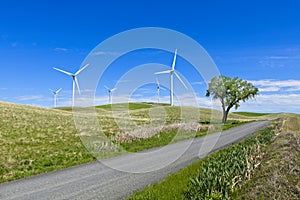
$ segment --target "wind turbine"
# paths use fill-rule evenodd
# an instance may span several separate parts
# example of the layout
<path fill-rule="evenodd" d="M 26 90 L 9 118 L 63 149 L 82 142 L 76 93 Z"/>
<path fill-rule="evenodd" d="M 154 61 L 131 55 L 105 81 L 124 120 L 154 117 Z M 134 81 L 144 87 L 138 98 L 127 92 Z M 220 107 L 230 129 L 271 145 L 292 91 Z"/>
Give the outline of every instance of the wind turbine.
<path fill-rule="evenodd" d="M 118 88 L 113 88 L 111 89 L 106 86 L 103 86 L 108 90 L 109 96 L 109 103 L 112 104 L 112 99 L 111 98 L 112 92 L 116 90 Z"/>
<path fill-rule="evenodd" d="M 57 102 L 57 96 L 59 92 L 60 92 L 62 88 L 59 89 L 55 91 L 50 89 L 49 90 L 53 93 L 54 97 L 54 108 L 56 108 Z"/>
<path fill-rule="evenodd" d="M 178 74 L 176 73 L 175 68 L 176 61 L 177 55 L 177 50 L 176 48 L 174 55 L 172 66 L 173 67 L 169 70 L 158 72 L 154 73 L 157 74 L 170 74 L 170 104 L 171 106 L 175 105 L 173 103 L 173 74 L 175 74 L 175 75 L 183 85 L 186 89 L 187 88 L 186 86 Z"/>
<path fill-rule="evenodd" d="M 87 64 L 82 67 L 75 73 L 74 74 L 63 70 L 56 68 L 52 68 L 54 69 L 68 75 L 72 77 L 73 81 L 72 82 L 72 107 L 74 107 L 74 103 L 75 91 L 75 84 L 78 90 L 79 95 L 80 94 L 80 90 L 77 77 L 79 73 L 80 74 L 86 67 L 88 67 L 89 64 Z"/>

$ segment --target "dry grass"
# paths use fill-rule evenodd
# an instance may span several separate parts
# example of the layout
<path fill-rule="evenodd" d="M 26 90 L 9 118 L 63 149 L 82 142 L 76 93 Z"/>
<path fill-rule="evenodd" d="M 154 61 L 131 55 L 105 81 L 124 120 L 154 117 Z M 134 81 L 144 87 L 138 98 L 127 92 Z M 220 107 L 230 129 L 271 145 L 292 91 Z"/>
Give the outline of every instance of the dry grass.
<path fill-rule="evenodd" d="M 1 154 L 0 159 L 0 182 L 11 180 L 45 172 L 93 160 L 93 159 L 88 153 L 82 145 L 80 138 L 76 134 L 76 130 L 73 121 L 72 114 L 68 112 L 14 104 L 6 103 L 0 103 L 0 150 Z"/>
<path fill-rule="evenodd" d="M 300 133 L 300 116 L 298 115 L 292 115 L 288 117 L 286 118 L 288 119 L 284 120 L 282 130 L 283 128 L 283 132 L 287 132 Z"/>
<path fill-rule="evenodd" d="M 264 157 L 259 171 L 254 176 L 252 180 L 239 191 L 237 192 L 236 199 L 288 199 L 290 200 L 295 199 L 300 199 L 300 145 L 299 122 L 300 116 L 290 114 L 283 122 L 281 129 L 277 130 L 277 136 L 271 145 L 264 149 Z"/>
<path fill-rule="evenodd" d="M 122 143 L 126 142 L 127 143 L 135 141 L 144 139 L 148 139 L 156 135 L 157 136 L 159 137 L 159 134 L 162 133 L 168 132 L 170 131 L 179 130 L 187 132 L 192 132 L 196 133 L 199 132 L 212 131 L 216 128 L 215 127 L 214 125 L 203 124 L 205 125 L 199 123 L 196 121 L 192 121 L 190 122 L 180 123 L 176 123 L 165 125 L 153 126 L 149 126 L 133 129 L 135 130 L 130 130 L 127 132 L 119 132 L 113 137 L 113 141 L 117 142 L 118 143 Z"/>

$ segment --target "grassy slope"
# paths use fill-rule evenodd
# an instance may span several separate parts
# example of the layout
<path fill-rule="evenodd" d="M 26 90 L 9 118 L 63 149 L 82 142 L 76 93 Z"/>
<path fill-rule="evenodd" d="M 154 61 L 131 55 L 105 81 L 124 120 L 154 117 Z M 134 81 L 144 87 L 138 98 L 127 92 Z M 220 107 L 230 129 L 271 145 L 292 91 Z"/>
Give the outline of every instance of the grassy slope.
<path fill-rule="evenodd" d="M 93 157 L 87 152 L 81 141 L 75 128 L 73 116 L 69 108 L 57 109 L 47 109 L 29 106 L 0 102 L 0 147 L 1 151 L 0 162 L 0 182 L 8 181 L 54 170 L 59 169 L 78 164 L 92 161 Z M 142 103 L 131 103 L 129 106 L 130 110 L 130 119 L 140 125 L 148 124 L 151 121 L 148 108 L 152 104 Z M 120 130 L 116 124 L 110 111 L 101 107 L 96 109 L 100 124 L 103 128 L 105 133 L 112 136 Z M 180 110 L 178 107 L 171 107 L 164 105 L 160 105 L 165 107 L 166 113 L 166 123 L 169 124 L 181 121 Z M 234 114 L 230 114 L 229 119 L 234 120 L 248 120 L 259 119 L 256 117 L 251 117 Z M 210 109 L 200 109 L 201 117 L 201 121 L 205 122 L 210 120 Z M 140 144 L 137 149 L 149 148 L 149 141 L 148 144 Z M 124 112 L 120 111 L 117 114 L 120 119 L 124 119 Z M 195 108 L 187 108 L 192 112 Z"/>
<path fill-rule="evenodd" d="M 72 114 L 68 112 L 49 109 L 44 109 L 35 107 L 6 103 L 0 103 L 0 150 L 1 154 L 0 159 L 0 182 L 12 180 L 29 176 L 35 174 L 43 173 L 51 170 L 63 168 L 77 164 L 91 161 L 93 159 L 84 148 L 79 138 L 76 134 L 76 130 L 73 121 Z"/>

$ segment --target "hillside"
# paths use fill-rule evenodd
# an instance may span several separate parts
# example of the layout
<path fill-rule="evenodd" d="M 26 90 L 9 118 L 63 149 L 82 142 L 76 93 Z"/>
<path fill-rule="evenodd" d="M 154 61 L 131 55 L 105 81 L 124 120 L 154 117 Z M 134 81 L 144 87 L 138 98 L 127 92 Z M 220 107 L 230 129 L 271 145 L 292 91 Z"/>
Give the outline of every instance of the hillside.
<path fill-rule="evenodd" d="M 1 150 L 0 163 L 0 182 L 6 181 L 46 172 L 94 160 L 83 145 L 74 124 L 73 114 L 70 108 L 54 109 L 48 109 L 31 106 L 0 102 L 0 146 Z M 130 103 L 130 119 L 128 119 L 127 110 L 120 110 L 113 116 L 108 106 L 104 106 L 96 107 L 97 116 L 105 134 L 115 141 L 120 143 L 124 142 L 130 147 L 132 141 L 144 139 L 154 136 L 152 134 L 137 138 L 132 138 L 128 141 L 128 134 L 119 128 L 114 119 L 119 117 L 124 124 L 127 120 L 131 120 L 142 126 L 147 125 L 156 120 L 160 120 L 159 114 L 156 119 L 151 119 L 149 112 L 149 108 L 153 108 L 152 105 L 145 103 Z M 173 135 L 167 135 L 178 126 L 176 124 L 181 121 L 181 109 L 178 107 L 171 107 L 166 105 L 162 105 L 165 111 L 163 112 L 167 126 L 162 130 L 166 130 L 166 134 L 162 134 L 158 141 L 158 146 L 163 144 L 162 141 L 166 137 L 170 139 L 163 142 L 169 142 Z M 236 114 L 230 114 L 229 120 L 254 120 L 267 118 L 266 115 L 259 117 L 247 116 Z M 194 119 L 205 123 L 209 122 L 211 110 L 200 108 L 200 119 Z M 195 108 L 186 107 L 187 110 L 192 120 Z M 150 149 L 149 143 L 153 141 L 149 140 L 147 145 Z M 157 109 L 162 110 L 160 105 Z M 151 130 L 146 126 L 146 130 Z M 121 105 L 112 105 L 119 107 Z M 207 128 L 202 131 L 206 132 Z"/>
<path fill-rule="evenodd" d="M 84 148 L 78 136 L 76 136 L 76 130 L 73 122 L 72 113 L 60 110 L 48 109 L 22 105 L 0 102 L 0 146 L 1 150 L 0 163 L 0 182 L 6 181 L 29 176 L 35 174 L 43 173 L 54 169 L 58 169 L 93 160 L 93 159 Z"/>

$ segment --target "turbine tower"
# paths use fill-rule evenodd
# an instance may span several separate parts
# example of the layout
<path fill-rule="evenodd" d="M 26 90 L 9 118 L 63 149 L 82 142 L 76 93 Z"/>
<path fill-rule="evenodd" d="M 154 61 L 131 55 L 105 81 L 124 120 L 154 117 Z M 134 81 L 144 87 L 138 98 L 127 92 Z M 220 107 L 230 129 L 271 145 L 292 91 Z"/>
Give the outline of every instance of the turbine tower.
<path fill-rule="evenodd" d="M 160 101 L 160 91 L 161 87 L 160 89 L 160 84 L 158 80 L 159 79 L 156 79 L 157 89 L 157 100 L 159 105 Z"/>
<path fill-rule="evenodd" d="M 172 66 L 173 67 L 169 70 L 158 72 L 154 73 L 157 74 L 170 74 L 170 105 L 172 106 L 174 105 L 173 100 L 173 74 L 175 74 L 175 75 L 183 85 L 186 89 L 187 88 L 186 86 L 178 74 L 176 73 L 175 68 L 176 61 L 177 55 L 177 50 L 176 48 L 174 55 Z"/>
<path fill-rule="evenodd" d="M 57 90 L 56 91 L 51 89 L 48 89 L 53 93 L 54 97 L 54 108 L 56 108 L 57 102 L 57 97 L 58 93 L 63 89 L 61 88 Z"/>
<path fill-rule="evenodd" d="M 118 88 L 113 88 L 111 89 L 106 86 L 103 86 L 108 90 L 109 96 L 109 103 L 112 104 L 112 99 L 111 98 L 112 92 L 116 90 Z"/>
<path fill-rule="evenodd" d="M 77 77 L 86 67 L 88 67 L 89 64 L 87 64 L 82 67 L 75 73 L 74 74 L 63 70 L 56 68 L 52 68 L 54 69 L 68 75 L 72 77 L 73 81 L 72 79 L 72 107 L 74 107 L 74 103 L 75 91 L 75 84 L 78 90 L 79 95 L 80 94 L 80 90 Z"/>

